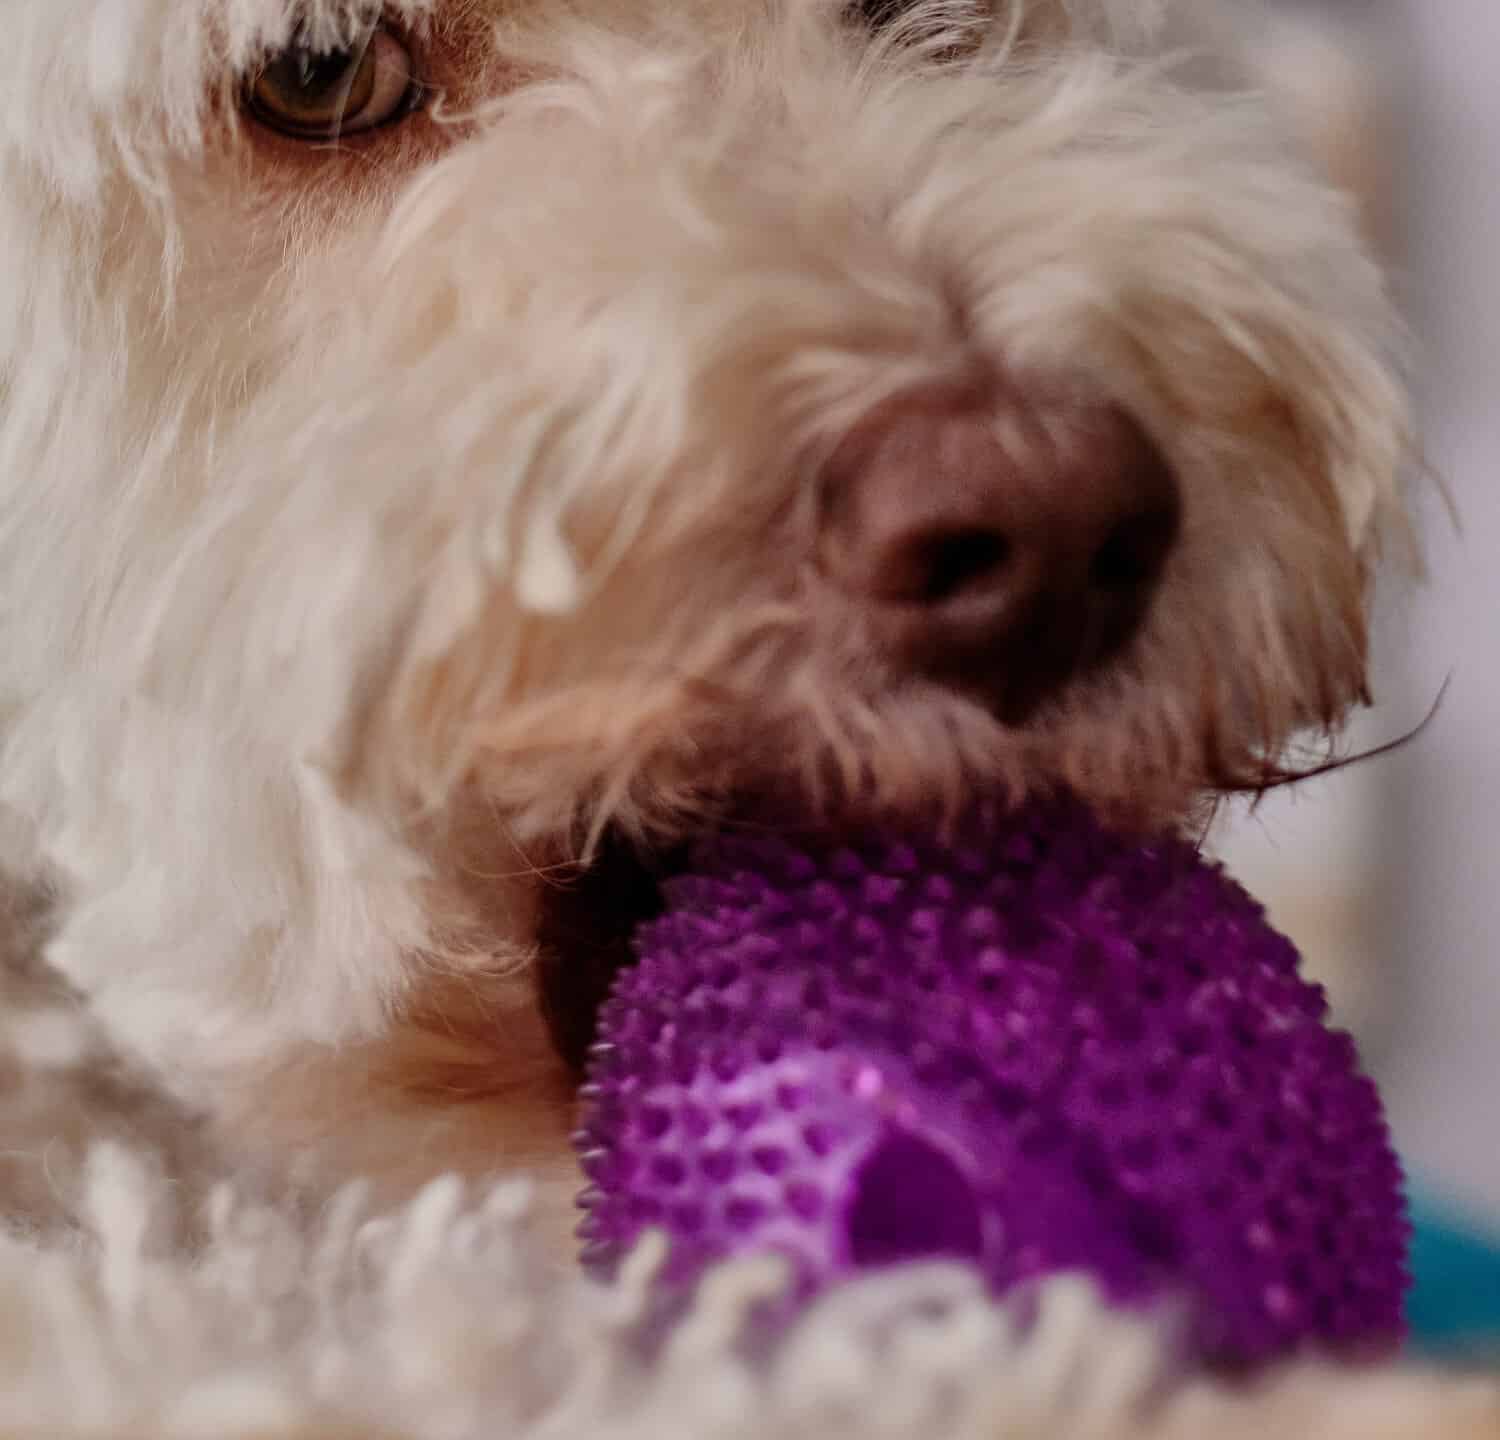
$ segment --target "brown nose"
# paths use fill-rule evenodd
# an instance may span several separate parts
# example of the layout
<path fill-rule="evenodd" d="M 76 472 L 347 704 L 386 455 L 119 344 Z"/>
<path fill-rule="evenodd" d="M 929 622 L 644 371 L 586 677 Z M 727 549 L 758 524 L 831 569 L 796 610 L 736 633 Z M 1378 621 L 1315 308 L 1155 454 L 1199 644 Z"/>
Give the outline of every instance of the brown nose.
<path fill-rule="evenodd" d="M 858 425 L 833 454 L 825 477 L 817 562 L 825 577 L 863 612 L 879 642 L 898 663 L 983 693 L 1008 716 L 1021 716 L 1075 675 L 1118 652 L 1140 624 L 1178 533 L 1181 501 L 1171 468 L 1137 422 L 1117 406 L 1004 394 L 915 396 L 889 402 Z"/>

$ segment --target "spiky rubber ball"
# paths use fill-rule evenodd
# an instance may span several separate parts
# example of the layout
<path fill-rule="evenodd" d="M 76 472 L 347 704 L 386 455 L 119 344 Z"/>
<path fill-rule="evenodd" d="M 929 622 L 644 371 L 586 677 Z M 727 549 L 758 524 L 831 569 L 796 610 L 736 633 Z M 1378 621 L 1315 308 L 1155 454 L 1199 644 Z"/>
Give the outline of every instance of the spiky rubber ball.
<path fill-rule="evenodd" d="M 669 1277 L 686 1283 L 712 1259 L 772 1250 L 789 1258 L 802 1297 L 864 1267 L 942 1256 L 971 1260 L 1000 1294 L 1058 1272 L 1087 1272 L 1112 1303 L 1175 1312 L 1189 1350 L 1207 1362 L 1249 1366 L 1307 1348 L 1357 1355 L 1385 1352 L 1402 1338 L 1407 1235 L 1401 1180 L 1374 1085 L 1360 1073 L 1351 1038 L 1327 1027 L 1323 992 L 1298 977 L 1298 954 L 1239 886 L 1178 839 L 1137 840 L 1111 834 L 1075 804 L 1048 801 L 1012 815 L 974 813 L 949 844 L 925 834 L 797 844 L 768 832 L 729 835 L 702 847 L 691 870 L 668 883 L 666 912 L 637 935 L 638 964 L 622 972 L 601 1013 L 579 1140 L 591 1185 L 581 1198 L 586 1260 L 607 1268 L 649 1226 L 672 1239 Z"/>

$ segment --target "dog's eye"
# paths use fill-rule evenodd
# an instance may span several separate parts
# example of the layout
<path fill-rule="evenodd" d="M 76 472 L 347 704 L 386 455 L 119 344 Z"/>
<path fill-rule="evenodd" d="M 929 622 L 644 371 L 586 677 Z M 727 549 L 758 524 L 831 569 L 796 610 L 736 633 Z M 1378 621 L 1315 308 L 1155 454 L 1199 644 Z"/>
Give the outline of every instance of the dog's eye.
<path fill-rule="evenodd" d="M 373 129 L 411 113 L 420 94 L 412 51 L 384 26 L 378 26 L 355 45 L 321 51 L 299 41 L 270 58 L 251 84 L 247 102 L 250 113 L 262 124 L 292 138 L 314 141 L 328 140 Z"/>
<path fill-rule="evenodd" d="M 903 46 L 917 46 L 933 58 L 958 58 L 978 45 L 985 31 L 994 22 L 995 0 L 946 0 L 940 4 L 924 4 L 919 0 L 845 0 L 844 13 L 849 22 L 872 34 L 881 33 Z"/>
<path fill-rule="evenodd" d="M 873 29 L 882 28 L 896 19 L 902 12 L 910 7 L 910 0 L 851 0 L 848 9 L 852 16 Z"/>

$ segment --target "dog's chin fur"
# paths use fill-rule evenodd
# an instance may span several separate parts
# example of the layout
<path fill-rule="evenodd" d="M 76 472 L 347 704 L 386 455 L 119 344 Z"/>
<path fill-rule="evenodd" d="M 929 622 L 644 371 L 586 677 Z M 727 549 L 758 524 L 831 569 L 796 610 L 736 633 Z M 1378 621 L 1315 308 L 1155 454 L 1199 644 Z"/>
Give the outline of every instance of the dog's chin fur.
<path fill-rule="evenodd" d="M 327 148 L 275 138 L 239 111 L 245 77 L 294 32 L 342 34 L 360 6 L 272 0 L 96 0 L 11 16 L 0 111 L 0 691 L 5 723 L 0 779 L 12 864 L 48 884 L 58 903 L 51 955 L 121 1038 L 216 1116 L 245 1153 L 406 1187 L 438 1170 L 534 1165 L 565 1179 L 571 1081 L 538 1004 L 537 964 L 568 981 L 624 935 L 639 897 L 604 915 L 577 862 L 633 840 L 647 862 L 769 792 L 835 823 L 946 810 L 976 788 L 1012 796 L 1062 784 L 1129 822 L 1172 825 L 1221 788 L 1255 781 L 1301 730 L 1330 731 L 1364 691 L 1364 590 L 1409 448 L 1395 325 L 1352 207 L 1300 161 L 1265 105 L 1170 62 L 1142 4 L 916 4 L 905 24 L 874 38 L 830 0 L 598 0 L 585 4 L 412 0 L 391 9 L 445 100 L 392 127 Z M 1183 493 L 1182 531 L 1146 622 L 1128 647 L 1019 720 L 1003 720 L 1004 673 L 957 692 L 884 662 L 876 634 L 812 575 L 807 540 L 820 467 L 850 427 L 890 398 L 955 384 L 1047 387 L 1129 411 L 1168 459 Z M 566 953 L 583 920 L 606 934 L 596 955 Z"/>

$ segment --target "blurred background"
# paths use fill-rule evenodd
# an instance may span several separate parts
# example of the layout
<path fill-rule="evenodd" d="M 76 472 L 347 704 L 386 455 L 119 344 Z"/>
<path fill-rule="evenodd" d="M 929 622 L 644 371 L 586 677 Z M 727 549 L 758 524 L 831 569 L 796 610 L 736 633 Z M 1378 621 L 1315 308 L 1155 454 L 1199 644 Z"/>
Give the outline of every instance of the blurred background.
<path fill-rule="evenodd" d="M 1284 12 L 1319 24 L 1294 36 L 1281 66 L 1286 82 L 1326 109 L 1340 160 L 1370 193 L 1372 221 L 1394 260 L 1397 285 L 1418 342 L 1417 381 L 1425 455 L 1458 511 L 1457 529 L 1433 484 L 1418 494 L 1417 517 L 1429 572 L 1424 583 L 1389 582 L 1377 618 L 1375 706 L 1356 726 L 1349 748 L 1380 744 L 1420 724 L 1447 683 L 1446 699 L 1428 726 L 1399 752 L 1224 816 L 1214 844 L 1306 953 L 1381 1082 L 1424 1223 L 1418 1238 L 1419 1298 L 1433 1327 L 1444 1323 L 1443 1306 L 1487 1311 L 1500 1341 L 1500 483 L 1500 0 L 1282 0 Z"/>

